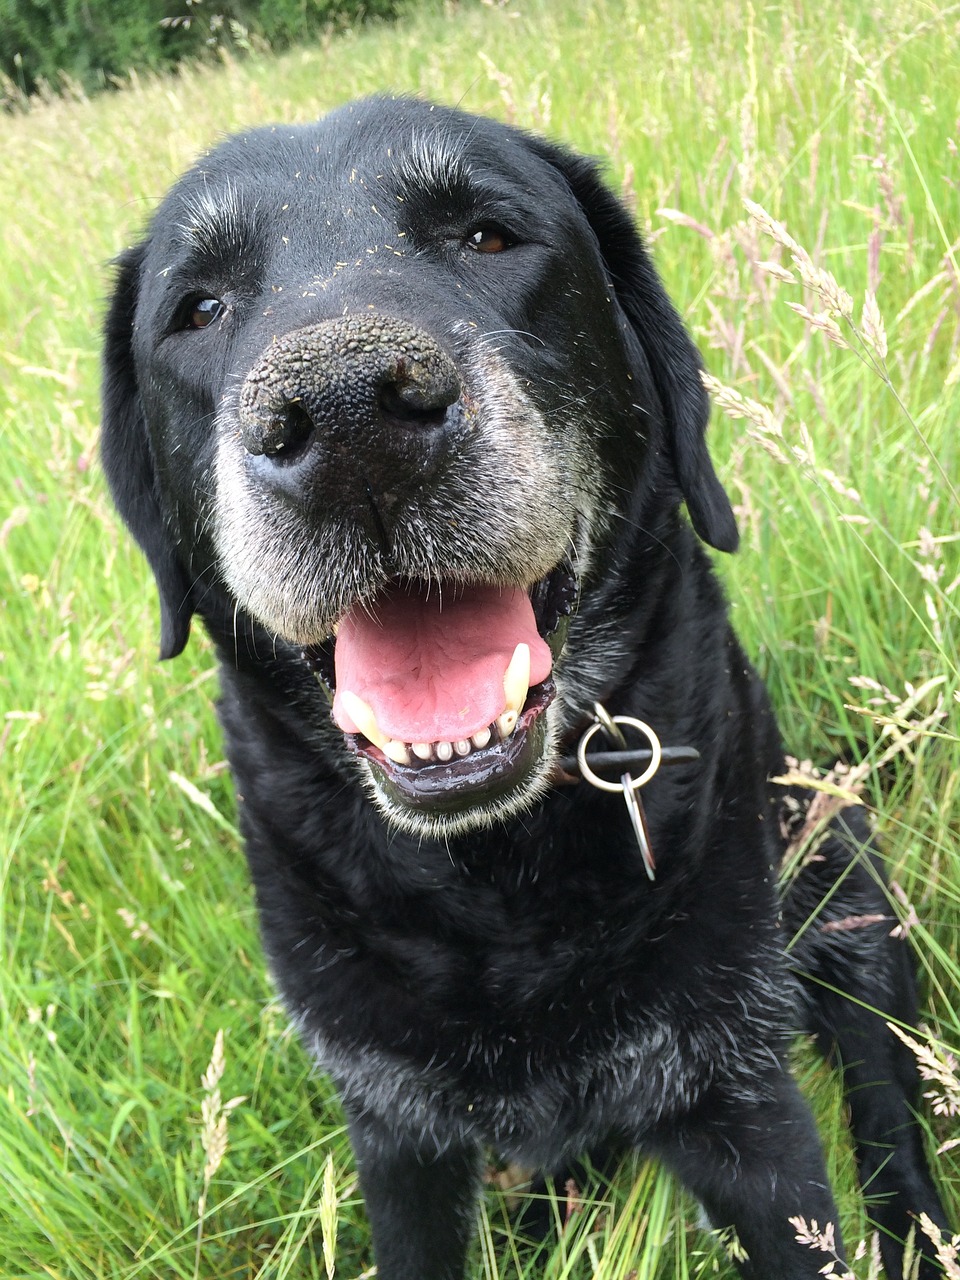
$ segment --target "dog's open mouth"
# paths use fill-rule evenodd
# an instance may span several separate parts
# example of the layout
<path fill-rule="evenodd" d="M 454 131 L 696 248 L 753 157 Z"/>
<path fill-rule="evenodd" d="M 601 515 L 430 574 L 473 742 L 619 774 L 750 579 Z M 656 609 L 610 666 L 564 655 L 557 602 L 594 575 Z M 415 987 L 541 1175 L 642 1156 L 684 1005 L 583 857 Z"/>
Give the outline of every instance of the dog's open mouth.
<path fill-rule="evenodd" d="M 528 590 L 510 585 L 442 583 L 411 580 L 396 581 L 373 599 L 356 604 L 339 620 L 335 640 L 306 653 L 313 667 L 334 691 L 333 716 L 351 748 L 374 765 L 379 784 L 403 805 L 442 811 L 478 804 L 520 783 L 542 756 L 544 737 L 541 716 L 554 697 L 553 659 L 561 650 L 566 620 L 576 600 L 576 582 L 567 565 L 556 568 Z"/>

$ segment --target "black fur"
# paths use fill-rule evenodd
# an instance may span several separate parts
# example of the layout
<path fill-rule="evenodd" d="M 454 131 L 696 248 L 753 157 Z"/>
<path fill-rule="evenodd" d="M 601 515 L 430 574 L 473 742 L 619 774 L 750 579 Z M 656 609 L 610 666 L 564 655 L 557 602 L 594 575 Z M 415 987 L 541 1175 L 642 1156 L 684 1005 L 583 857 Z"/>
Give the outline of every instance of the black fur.
<path fill-rule="evenodd" d="M 106 328 L 103 458 L 119 509 L 147 554 L 162 596 L 162 657 L 180 652 L 196 611 L 219 651 L 222 719 L 269 961 L 302 1037 L 343 1091 L 382 1280 L 453 1280 L 463 1274 L 485 1147 L 550 1174 L 589 1149 L 630 1144 L 659 1155 L 748 1252 L 742 1274 L 772 1280 L 815 1277 L 826 1259 L 797 1242 L 789 1217 L 836 1221 L 817 1135 L 785 1064 L 791 1032 L 806 1026 L 842 1063 L 864 1183 L 891 1277 L 916 1212 L 945 1224 L 913 1117 L 918 1091 L 914 1062 L 884 1024 L 917 1019 L 909 954 L 888 921 L 825 933 L 824 920 L 889 914 L 878 860 L 859 814 L 848 810 L 780 902 L 782 744 L 764 691 L 732 632 L 708 557 L 678 510 L 683 500 L 701 540 L 734 550 L 736 525 L 703 443 L 708 409 L 695 352 L 628 217 L 585 159 L 500 125 L 413 101 L 376 99 L 345 108 L 313 126 L 259 130 L 222 144 L 174 187 L 138 247 L 123 256 Z M 450 805 L 427 824 L 346 746 L 315 670 L 327 676 L 334 621 L 394 579 L 520 581 L 529 524 L 571 546 L 580 595 L 562 653 L 536 782 L 518 774 L 491 803 L 451 786 Z M 699 762 L 662 770 L 643 791 L 658 876 L 646 879 L 622 800 L 550 773 L 596 702 L 652 724 L 665 744 L 696 746 Z M 412 327 L 453 360 L 466 390 L 453 407 L 433 383 L 400 406 L 369 408 L 367 366 L 323 343 L 370 315 Z M 252 369 L 270 370 L 281 339 L 297 356 L 331 362 L 341 390 L 303 381 L 270 416 L 267 430 L 295 445 L 290 462 L 243 451 L 238 396 Z M 222 317 L 199 329 L 189 318 L 204 297 L 224 303 Z M 392 368 L 410 353 L 401 338 L 377 338 Z M 493 229 L 495 253 L 474 253 L 475 234 Z M 237 493 L 252 494 L 250 513 L 231 526 Z M 528 463 L 544 480 L 519 499 Z M 529 584 L 557 560 L 530 566 Z"/>

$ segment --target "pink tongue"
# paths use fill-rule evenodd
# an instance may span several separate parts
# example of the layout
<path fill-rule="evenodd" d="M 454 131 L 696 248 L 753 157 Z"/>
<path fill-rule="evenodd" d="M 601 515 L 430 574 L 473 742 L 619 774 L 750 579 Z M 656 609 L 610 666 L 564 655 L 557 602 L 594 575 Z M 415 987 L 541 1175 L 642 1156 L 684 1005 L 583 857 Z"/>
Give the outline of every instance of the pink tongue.
<path fill-rule="evenodd" d="M 336 638 L 335 660 L 337 692 L 333 712 L 337 725 L 348 734 L 359 731 L 342 706 L 341 691 L 353 692 L 373 709 L 378 726 L 387 738 L 406 743 L 463 740 L 489 726 L 505 709 L 503 676 L 519 642 L 529 645 L 531 658 L 531 686 L 547 678 L 552 666 L 550 650 L 537 631 L 531 603 L 525 591 L 514 587 L 477 586 L 463 589 L 444 588 L 442 593 L 434 586 L 423 598 L 398 587 L 376 600 L 371 608 L 355 607 L 342 619 Z"/>

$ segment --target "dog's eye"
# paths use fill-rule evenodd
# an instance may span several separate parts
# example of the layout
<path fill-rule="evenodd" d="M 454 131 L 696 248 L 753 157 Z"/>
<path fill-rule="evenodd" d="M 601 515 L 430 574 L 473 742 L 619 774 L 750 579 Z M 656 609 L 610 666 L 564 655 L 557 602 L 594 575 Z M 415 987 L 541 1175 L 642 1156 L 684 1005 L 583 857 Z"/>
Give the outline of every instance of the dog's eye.
<path fill-rule="evenodd" d="M 184 327 L 191 329 L 202 329 L 207 327 L 217 320 L 224 311 L 224 304 L 216 298 L 201 298 L 193 301 L 185 308 L 184 317 Z"/>
<path fill-rule="evenodd" d="M 467 235 L 465 242 L 467 246 L 477 252 L 487 254 L 494 254 L 503 252 L 513 246 L 515 242 L 506 231 L 499 227 L 493 226 L 484 226 Z"/>

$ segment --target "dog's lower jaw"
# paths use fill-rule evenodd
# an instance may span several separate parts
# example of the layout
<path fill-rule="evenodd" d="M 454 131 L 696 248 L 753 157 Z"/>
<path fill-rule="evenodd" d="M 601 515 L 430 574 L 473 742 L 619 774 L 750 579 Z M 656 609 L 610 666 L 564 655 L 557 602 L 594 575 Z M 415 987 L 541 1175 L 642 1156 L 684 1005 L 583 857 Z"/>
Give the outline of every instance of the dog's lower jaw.
<path fill-rule="evenodd" d="M 365 789 L 389 827 L 419 839 L 446 840 L 504 824 L 530 809 L 549 792 L 558 756 L 562 725 L 562 714 L 555 700 L 538 718 L 538 731 L 542 738 L 542 744 L 533 763 L 513 785 L 488 798 L 479 798 L 472 802 L 465 796 L 463 807 L 447 807 L 442 810 L 415 807 L 402 801 L 395 792 L 384 785 L 384 775 L 370 760 L 360 757 L 358 763 Z"/>

